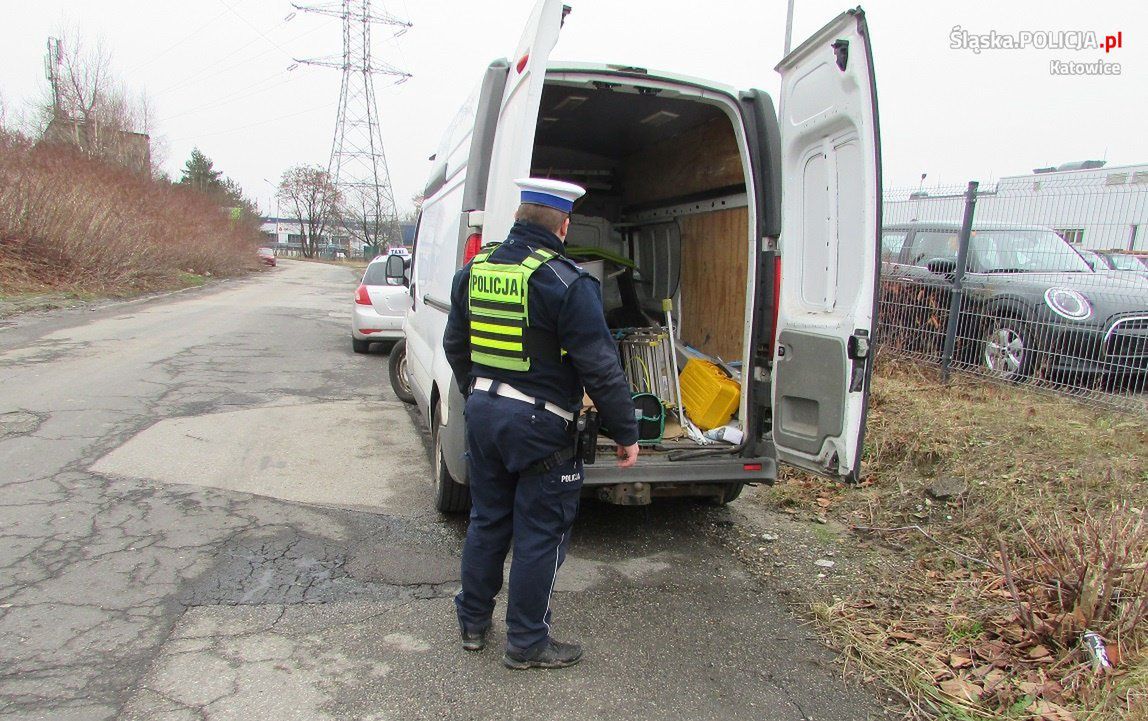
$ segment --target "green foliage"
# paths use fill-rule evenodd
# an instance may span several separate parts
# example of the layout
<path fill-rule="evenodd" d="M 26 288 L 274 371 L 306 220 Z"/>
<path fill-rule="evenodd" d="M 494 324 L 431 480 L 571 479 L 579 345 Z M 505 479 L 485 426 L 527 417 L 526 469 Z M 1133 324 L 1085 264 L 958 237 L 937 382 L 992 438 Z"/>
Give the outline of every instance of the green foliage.
<path fill-rule="evenodd" d="M 239 208 L 243 218 L 247 220 L 257 219 L 259 215 L 258 209 L 254 202 L 245 196 L 241 186 L 234 180 L 225 176 L 222 171 L 215 169 L 213 161 L 196 147 L 192 151 L 182 170 L 178 185 L 195 189 L 208 195 L 218 205 L 229 208 Z"/>
<path fill-rule="evenodd" d="M 206 193 L 218 192 L 224 190 L 224 182 L 220 180 L 223 175 L 222 171 L 215 170 L 213 161 L 205 155 L 196 147 L 192 151 L 190 156 L 181 172 L 181 177 L 179 184 L 191 187 Z"/>

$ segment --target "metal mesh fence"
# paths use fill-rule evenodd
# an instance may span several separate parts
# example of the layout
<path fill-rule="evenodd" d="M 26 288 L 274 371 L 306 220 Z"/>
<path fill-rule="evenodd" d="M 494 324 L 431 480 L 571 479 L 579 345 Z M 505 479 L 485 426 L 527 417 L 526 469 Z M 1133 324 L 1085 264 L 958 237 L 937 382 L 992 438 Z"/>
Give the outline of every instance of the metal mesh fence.
<path fill-rule="evenodd" d="M 1143 170 L 1115 169 L 1003 179 L 990 188 L 970 186 L 890 191 L 885 197 L 882 237 L 882 275 L 879 322 L 881 347 L 904 355 L 1001 382 L 1021 383 L 1077 397 L 1096 405 L 1148 413 L 1148 165 Z"/>

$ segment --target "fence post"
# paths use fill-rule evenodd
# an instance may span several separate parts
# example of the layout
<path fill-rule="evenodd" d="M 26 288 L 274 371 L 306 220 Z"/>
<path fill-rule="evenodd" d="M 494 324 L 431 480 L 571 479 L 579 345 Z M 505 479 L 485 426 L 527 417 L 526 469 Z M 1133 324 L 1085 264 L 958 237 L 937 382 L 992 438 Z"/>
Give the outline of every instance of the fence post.
<path fill-rule="evenodd" d="M 979 181 L 970 181 L 966 190 L 963 221 L 958 241 L 959 241 L 948 319 L 942 354 L 942 381 L 948 383 L 954 351 L 959 315 L 963 300 L 963 283 L 965 272 Z"/>

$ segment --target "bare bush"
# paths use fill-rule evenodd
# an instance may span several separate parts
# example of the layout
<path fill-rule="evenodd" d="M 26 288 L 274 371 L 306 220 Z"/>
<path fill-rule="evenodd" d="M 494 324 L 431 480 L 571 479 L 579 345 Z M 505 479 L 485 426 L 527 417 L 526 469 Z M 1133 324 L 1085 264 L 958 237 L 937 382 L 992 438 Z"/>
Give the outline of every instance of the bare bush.
<path fill-rule="evenodd" d="M 158 181 L 125 167 L 89 156 L 70 146 L 37 144 L 16 134 L 0 133 L 0 283 L 6 292 L 52 288 L 103 293 L 128 293 L 178 285 L 186 272 L 199 275 L 232 275 L 254 267 L 254 249 L 262 238 L 254 224 L 234 221 L 206 195 Z"/>
<path fill-rule="evenodd" d="M 1002 565 L 1022 623 L 1035 638 L 1066 648 L 1077 646 L 1082 633 L 1088 630 L 1100 633 L 1111 643 L 1122 645 L 1139 641 L 1133 633 L 1148 620 L 1148 531 L 1141 511 L 1122 504 L 1104 515 L 1088 514 L 1080 523 L 1068 521 L 1058 514 L 1045 519 L 1034 529 L 1025 529 L 1025 542 L 1021 553 L 1002 553 Z"/>

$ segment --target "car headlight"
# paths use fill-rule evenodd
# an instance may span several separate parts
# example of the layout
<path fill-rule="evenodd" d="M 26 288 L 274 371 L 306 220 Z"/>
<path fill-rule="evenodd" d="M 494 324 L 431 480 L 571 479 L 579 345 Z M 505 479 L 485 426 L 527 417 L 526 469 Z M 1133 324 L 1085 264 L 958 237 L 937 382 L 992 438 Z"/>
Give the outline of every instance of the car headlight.
<path fill-rule="evenodd" d="M 1093 311 L 1092 306 L 1084 295 L 1075 290 L 1063 288 L 1051 288 L 1045 291 L 1045 302 L 1053 312 L 1065 318 L 1073 320 L 1084 320 L 1090 317 Z"/>

